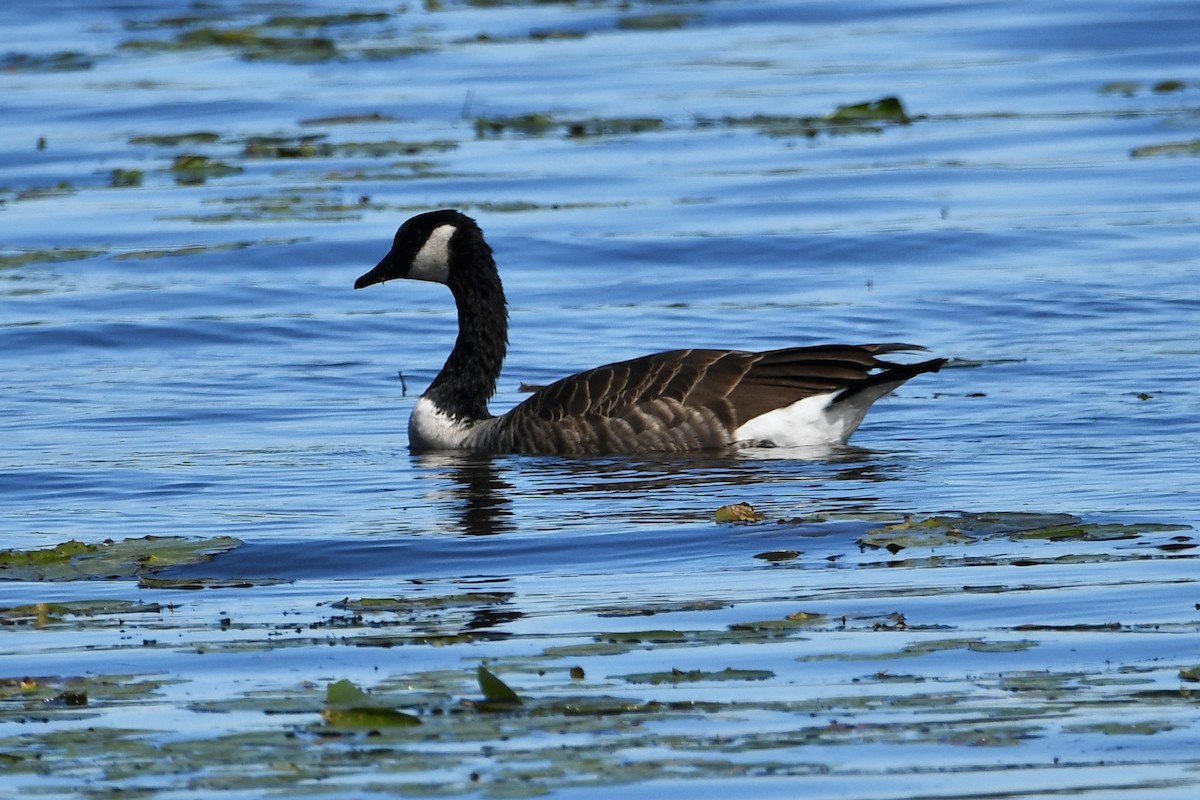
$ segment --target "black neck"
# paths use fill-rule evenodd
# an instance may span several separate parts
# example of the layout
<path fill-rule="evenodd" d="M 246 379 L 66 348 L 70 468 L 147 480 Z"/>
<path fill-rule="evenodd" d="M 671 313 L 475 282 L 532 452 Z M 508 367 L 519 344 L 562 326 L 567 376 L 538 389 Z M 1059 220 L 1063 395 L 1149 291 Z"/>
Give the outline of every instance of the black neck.
<path fill-rule="evenodd" d="M 459 333 L 454 347 L 441 371 L 425 394 L 444 412 L 459 419 L 474 421 L 490 418 L 486 403 L 494 393 L 507 348 L 507 303 L 491 250 L 476 226 L 459 228 L 451 243 L 452 264 L 448 284 L 457 305 Z"/>

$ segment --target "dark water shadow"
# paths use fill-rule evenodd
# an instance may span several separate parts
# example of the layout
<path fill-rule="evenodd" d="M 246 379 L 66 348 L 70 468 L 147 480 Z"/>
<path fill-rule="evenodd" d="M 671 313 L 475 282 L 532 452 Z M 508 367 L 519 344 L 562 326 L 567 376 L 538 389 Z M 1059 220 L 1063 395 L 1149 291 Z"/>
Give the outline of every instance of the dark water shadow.
<path fill-rule="evenodd" d="M 655 563 L 688 562 L 727 551 L 736 535 L 715 525 L 714 510 L 728 502 L 777 503 L 786 510 L 775 518 L 829 510 L 850 513 L 876 510 L 879 495 L 870 487 L 894 478 L 899 467 L 892 457 L 860 448 L 843 448 L 823 460 L 796 458 L 786 451 L 657 456 L 575 458 L 465 454 L 412 454 L 404 503 L 381 509 L 352 531 L 340 529 L 318 539 L 249 541 L 202 564 L 172 570 L 165 577 L 280 578 L 288 580 L 395 577 L 399 579 L 454 578 L 497 578 L 548 571 L 586 569 L 588 564 L 609 564 L 617 569 Z"/>

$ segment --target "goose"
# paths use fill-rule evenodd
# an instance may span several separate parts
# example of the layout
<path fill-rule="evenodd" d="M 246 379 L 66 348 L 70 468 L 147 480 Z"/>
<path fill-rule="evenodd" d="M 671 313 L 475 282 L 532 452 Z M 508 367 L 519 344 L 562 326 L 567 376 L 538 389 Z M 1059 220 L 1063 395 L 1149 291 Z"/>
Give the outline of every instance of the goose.
<path fill-rule="evenodd" d="M 398 227 L 390 250 L 376 266 L 355 281 L 355 290 L 401 277 L 444 284 L 449 288 L 457 307 L 459 334 L 445 364 L 411 411 L 408 429 L 410 449 L 415 452 L 459 450 L 476 452 L 562 455 L 672 453 L 772 446 L 833 448 L 846 443 L 873 403 L 916 375 L 939 370 L 947 360 L 939 358 L 913 363 L 894 363 L 878 357 L 892 352 L 926 350 L 921 346 L 898 343 L 854 345 L 828 344 L 756 352 L 694 348 L 668 351 L 601 366 L 567 377 L 539 389 L 506 413 L 493 417 L 486 405 L 495 391 L 507 347 L 507 303 L 492 251 L 476 221 L 457 210 L 446 209 L 417 214 Z"/>

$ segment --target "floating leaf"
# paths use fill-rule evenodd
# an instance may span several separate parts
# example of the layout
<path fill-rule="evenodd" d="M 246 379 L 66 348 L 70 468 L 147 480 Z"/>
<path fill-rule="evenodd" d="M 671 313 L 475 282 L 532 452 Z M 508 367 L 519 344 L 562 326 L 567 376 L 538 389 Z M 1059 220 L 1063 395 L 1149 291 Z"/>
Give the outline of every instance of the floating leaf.
<path fill-rule="evenodd" d="M 1132 157 L 1137 158 L 1161 156 L 1187 156 L 1200 155 L 1200 139 L 1195 139 L 1190 141 L 1169 143 L 1157 145 L 1151 145 L 1134 148 L 1131 152 Z"/>
<path fill-rule="evenodd" d="M 481 664 L 477 669 L 477 680 L 486 702 L 491 704 L 506 705 L 521 705 L 522 701 L 516 693 L 504 682 Z"/>
<path fill-rule="evenodd" d="M 1152 91 L 1156 93 L 1171 93 L 1181 91 L 1186 88 L 1186 84 L 1179 80 L 1169 79 L 1158 82 L 1152 87 Z"/>
<path fill-rule="evenodd" d="M 157 603 L 145 603 L 131 600 L 105 599 L 103 600 L 85 600 L 39 603 L 0 608 L 0 621 L 10 624 L 33 622 L 38 627 L 63 622 L 66 617 L 85 618 L 100 616 L 124 616 L 132 614 L 161 613 L 163 607 Z"/>
<path fill-rule="evenodd" d="M 800 555 L 800 551 L 792 550 L 773 550 L 755 554 L 754 558 L 771 562 L 781 562 L 795 560 Z"/>
<path fill-rule="evenodd" d="M 216 143 L 221 139 L 218 133 L 207 131 L 197 131 L 177 134 L 153 135 L 143 135 L 132 137 L 129 143 L 137 145 L 170 146 L 174 147 L 189 143 L 207 144 Z"/>
<path fill-rule="evenodd" d="M 201 184 L 211 177 L 222 177 L 243 172 L 242 167 L 211 159 L 206 156 L 194 154 L 185 154 L 179 156 L 174 160 L 170 169 L 175 175 L 177 184 Z"/>
<path fill-rule="evenodd" d="M 898 97 L 890 96 L 873 101 L 855 104 L 839 106 L 827 118 L 830 122 L 841 123 L 886 122 L 901 124 L 908 124 L 911 120 Z"/>
<path fill-rule="evenodd" d="M 144 576 L 139 579 L 139 587 L 145 589 L 171 589 L 188 590 L 246 588 L 251 588 L 255 586 L 266 586 L 277 585 L 290 582 L 284 579 L 274 578 L 233 579 L 217 578 L 159 578 Z"/>
<path fill-rule="evenodd" d="M 741 669 L 726 668 L 718 671 L 691 670 L 687 671 L 673 669 L 668 672 L 640 673 L 622 676 L 625 681 L 636 684 L 649 684 L 653 685 L 686 683 L 706 681 L 749 681 L 766 680 L 774 677 L 774 672 L 767 670 Z"/>
<path fill-rule="evenodd" d="M 138 187 L 142 185 L 144 174 L 142 170 L 132 169 L 114 168 L 110 174 L 110 185 L 115 188 Z"/>
<path fill-rule="evenodd" d="M 618 20 L 617 27 L 622 30 L 639 31 L 656 31 L 680 29 L 686 26 L 697 15 L 684 13 L 661 12 L 655 13 L 622 17 Z"/>
<path fill-rule="evenodd" d="M 1103 85 L 1100 90 L 1102 94 L 1120 94 L 1129 97 L 1135 95 L 1140 88 L 1140 84 L 1135 81 L 1113 81 Z"/>
<path fill-rule="evenodd" d="M 1180 669 L 1179 674 L 1180 679 L 1187 682 L 1200 682 L 1200 665 L 1191 667 Z"/>
<path fill-rule="evenodd" d="M 195 539 L 179 536 L 148 536 L 118 541 L 107 540 L 101 543 L 89 544 L 73 540 L 48 548 L 33 550 L 0 550 L 0 580 L 73 580 L 103 578 L 122 578 L 146 575 L 170 567 L 201 562 L 241 545 L 241 541 L 232 537 L 216 537 L 209 539 Z"/>
<path fill-rule="evenodd" d="M 715 521 L 719 523 L 732 523 L 755 522 L 762 519 L 763 515 L 758 512 L 748 503 L 742 502 L 722 506 L 715 511 Z"/>
<path fill-rule="evenodd" d="M 327 686 L 325 707 L 321 711 L 322 717 L 331 725 L 342 728 L 371 729 L 394 727 L 409 727 L 422 724 L 418 717 L 393 709 L 380 700 L 370 695 L 349 680 L 343 679 Z"/>

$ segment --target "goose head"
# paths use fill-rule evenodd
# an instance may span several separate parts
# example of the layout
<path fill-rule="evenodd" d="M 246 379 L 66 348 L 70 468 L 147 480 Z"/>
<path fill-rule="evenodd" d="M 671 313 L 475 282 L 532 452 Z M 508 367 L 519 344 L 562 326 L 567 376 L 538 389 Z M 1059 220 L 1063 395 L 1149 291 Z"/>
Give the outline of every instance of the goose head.
<path fill-rule="evenodd" d="M 471 262 L 473 245 L 482 244 L 482 236 L 475 221 L 458 211 L 447 209 L 420 214 L 405 221 L 396 232 L 391 249 L 373 269 L 356 280 L 355 289 L 395 279 L 423 280 L 453 286 L 455 266 Z"/>

